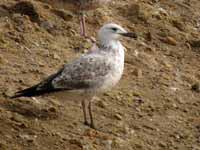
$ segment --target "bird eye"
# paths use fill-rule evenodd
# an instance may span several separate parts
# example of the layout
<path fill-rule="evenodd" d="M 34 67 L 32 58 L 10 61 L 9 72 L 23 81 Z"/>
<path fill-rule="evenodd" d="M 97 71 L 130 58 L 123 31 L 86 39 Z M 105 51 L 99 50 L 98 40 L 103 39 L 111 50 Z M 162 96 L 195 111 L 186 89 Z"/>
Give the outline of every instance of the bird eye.
<path fill-rule="evenodd" d="M 110 29 L 115 32 L 119 29 L 116 28 L 112 28 Z"/>

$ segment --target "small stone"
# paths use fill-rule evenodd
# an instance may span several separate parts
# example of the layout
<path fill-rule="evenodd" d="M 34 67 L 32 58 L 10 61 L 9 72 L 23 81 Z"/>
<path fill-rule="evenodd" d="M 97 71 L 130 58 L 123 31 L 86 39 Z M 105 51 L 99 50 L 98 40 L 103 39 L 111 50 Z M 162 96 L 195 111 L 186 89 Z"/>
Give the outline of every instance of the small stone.
<path fill-rule="evenodd" d="M 196 48 L 200 47 L 200 40 L 193 40 L 189 41 L 190 46 Z"/>
<path fill-rule="evenodd" d="M 4 111 L 4 109 L 2 108 L 0 108 L 0 113 Z"/>
<path fill-rule="evenodd" d="M 69 142 L 71 144 L 73 144 L 77 146 L 82 148 L 84 146 L 82 144 L 79 140 L 75 139 L 70 139 Z"/>
<path fill-rule="evenodd" d="M 7 9 L 5 5 L 1 5 L 0 8 L 0 17 L 5 17 L 10 15 L 8 10 Z"/>
<path fill-rule="evenodd" d="M 200 92 L 200 83 L 196 83 L 192 85 L 191 90 L 192 90 L 196 92 Z"/>
<path fill-rule="evenodd" d="M 28 142 L 34 143 L 33 142 L 35 141 L 35 137 L 36 138 L 38 137 L 36 135 L 32 136 L 34 135 L 29 135 L 25 134 L 23 135 L 19 135 L 20 138 L 26 140 Z"/>
<path fill-rule="evenodd" d="M 23 116 L 18 114 L 19 113 L 14 113 L 12 117 L 10 119 L 17 122 L 23 122 L 24 120 Z"/>
<path fill-rule="evenodd" d="M 84 136 L 87 136 L 91 138 L 94 138 L 98 136 L 98 131 L 91 129 L 87 129 L 86 131 L 85 129 Z"/>
<path fill-rule="evenodd" d="M 122 116 L 118 113 L 119 114 L 115 114 L 114 117 L 119 120 L 122 120 Z"/>
<path fill-rule="evenodd" d="M 133 73 L 136 77 L 141 78 L 142 76 L 142 70 L 138 68 L 135 68 L 133 72 Z"/>
<path fill-rule="evenodd" d="M 5 64 L 9 62 L 4 58 L 4 57 L 0 55 L 0 64 Z"/>
<path fill-rule="evenodd" d="M 164 148 L 166 147 L 166 143 L 165 143 L 161 141 L 157 144 L 161 147 Z"/>
<path fill-rule="evenodd" d="M 96 38 L 92 36 L 91 37 L 90 36 L 88 40 L 87 38 L 87 42 L 92 42 L 93 43 L 97 42 Z"/>
<path fill-rule="evenodd" d="M 173 26 L 180 30 L 181 31 L 185 31 L 185 25 L 181 22 L 178 20 L 173 20 L 172 22 Z"/>
<path fill-rule="evenodd" d="M 42 21 L 40 24 L 41 27 L 48 31 L 52 31 L 50 30 L 54 28 L 54 26 L 51 22 L 47 21 Z"/>
<path fill-rule="evenodd" d="M 160 7 L 161 8 L 156 9 L 153 14 L 154 17 L 158 19 L 162 19 L 163 15 L 164 17 L 169 16 L 168 12 L 164 9 Z"/>
<path fill-rule="evenodd" d="M 14 93 L 12 89 L 8 88 L 10 89 L 7 89 L 4 93 L 3 92 L 4 96 L 9 97 L 13 96 Z"/>
<path fill-rule="evenodd" d="M 177 45 L 177 41 L 172 37 L 168 36 L 165 38 L 161 39 L 161 41 L 163 41 L 165 43 L 175 46 Z"/>
<path fill-rule="evenodd" d="M 5 150 L 9 149 L 8 148 L 8 146 L 6 145 L 9 145 L 3 142 L 4 141 L 0 141 L 0 149 Z"/>
<path fill-rule="evenodd" d="M 56 15 L 60 17 L 66 21 L 71 21 L 73 18 L 73 14 L 69 11 L 61 9 L 54 9 L 53 11 Z"/>
<path fill-rule="evenodd" d="M 175 108 L 178 108 L 176 104 L 174 103 L 171 105 Z"/>
<path fill-rule="evenodd" d="M 152 41 L 153 37 L 151 32 L 149 30 L 146 34 L 146 38 L 148 41 Z"/>
<path fill-rule="evenodd" d="M 57 111 L 55 107 L 51 107 L 47 110 L 54 113 L 57 112 Z"/>
<path fill-rule="evenodd" d="M 112 149 L 112 145 L 113 141 L 111 140 L 106 140 L 103 142 L 106 150 L 111 150 Z"/>
<path fill-rule="evenodd" d="M 119 148 L 121 148 L 124 144 L 125 141 L 121 138 L 118 137 L 114 139 L 113 143 L 114 147 Z"/>
<path fill-rule="evenodd" d="M 160 15 L 168 16 L 168 12 L 164 9 L 160 7 L 161 8 L 157 8 L 159 9 L 157 10 Z"/>
<path fill-rule="evenodd" d="M 107 107 L 107 103 L 101 100 L 102 101 L 98 101 L 97 105 L 102 108 L 106 108 Z"/>
<path fill-rule="evenodd" d="M 40 67 L 44 67 L 45 65 L 43 62 L 39 61 L 38 63 Z"/>
<path fill-rule="evenodd" d="M 60 60 L 60 56 L 58 54 L 54 53 L 53 56 L 54 59 Z"/>
<path fill-rule="evenodd" d="M 179 104 L 184 104 L 185 102 L 183 98 L 182 97 L 178 97 L 177 100 Z"/>

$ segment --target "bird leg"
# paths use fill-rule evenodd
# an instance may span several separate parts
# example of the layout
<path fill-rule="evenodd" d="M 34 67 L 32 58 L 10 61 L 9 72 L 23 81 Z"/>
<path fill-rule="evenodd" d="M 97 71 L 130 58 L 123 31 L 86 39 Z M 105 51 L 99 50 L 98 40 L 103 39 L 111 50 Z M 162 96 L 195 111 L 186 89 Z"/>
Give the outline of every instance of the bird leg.
<path fill-rule="evenodd" d="M 81 12 L 80 16 L 81 14 L 80 18 L 80 22 L 81 34 L 82 36 L 87 37 L 86 32 L 86 27 L 85 20 L 85 16 L 84 12 Z"/>
<path fill-rule="evenodd" d="M 87 118 L 86 109 L 85 100 L 82 100 L 82 106 L 84 117 L 84 123 L 85 125 L 89 125 L 88 120 L 87 122 Z"/>
<path fill-rule="evenodd" d="M 90 119 L 91 123 L 90 121 L 90 126 L 91 128 L 95 129 L 94 121 L 93 121 L 92 108 L 92 100 L 90 100 L 89 103 L 88 107 Z"/>

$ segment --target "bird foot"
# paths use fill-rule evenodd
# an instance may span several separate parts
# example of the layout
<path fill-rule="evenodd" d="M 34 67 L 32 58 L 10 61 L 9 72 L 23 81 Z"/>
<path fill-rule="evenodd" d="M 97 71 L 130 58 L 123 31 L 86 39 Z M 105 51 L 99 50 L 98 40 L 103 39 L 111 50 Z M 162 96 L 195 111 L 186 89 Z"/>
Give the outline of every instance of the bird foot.
<path fill-rule="evenodd" d="M 94 129 L 95 131 L 96 129 L 96 128 L 94 124 L 90 124 L 90 128 Z"/>
<path fill-rule="evenodd" d="M 90 42 L 92 43 L 96 43 L 96 39 L 92 36 L 90 36 L 84 35 L 84 38 Z"/>
<path fill-rule="evenodd" d="M 90 127 L 91 128 L 96 130 L 96 128 L 94 124 L 91 124 L 87 121 L 85 121 L 84 124 L 85 125 Z"/>

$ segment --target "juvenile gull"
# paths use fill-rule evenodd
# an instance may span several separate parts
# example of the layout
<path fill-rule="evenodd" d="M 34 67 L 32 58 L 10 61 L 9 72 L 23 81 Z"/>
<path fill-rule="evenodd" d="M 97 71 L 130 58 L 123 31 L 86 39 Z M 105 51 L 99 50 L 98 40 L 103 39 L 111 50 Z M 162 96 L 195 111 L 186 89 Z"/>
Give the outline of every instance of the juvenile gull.
<path fill-rule="evenodd" d="M 81 35 L 85 37 L 87 37 L 86 32 L 85 16 L 85 12 L 91 10 L 93 10 L 97 8 L 106 4 L 112 0 L 40 0 L 46 2 L 56 7 L 61 8 L 65 8 L 65 6 L 69 6 L 66 8 L 71 8 L 72 10 L 77 11 L 80 15 L 80 21 Z"/>
<path fill-rule="evenodd" d="M 117 84 L 121 77 L 123 72 L 124 66 L 124 48 L 118 39 L 122 36 L 126 36 L 129 37 L 136 38 L 136 34 L 128 32 L 120 26 L 114 23 L 110 23 L 105 25 L 100 29 L 98 33 L 98 37 L 99 41 L 98 48 L 94 50 L 67 64 L 61 69 L 56 73 L 50 76 L 45 80 L 31 87 L 21 91 L 19 91 L 11 98 L 22 97 L 20 96 L 29 97 L 42 95 L 46 93 L 57 93 L 61 91 L 66 93 L 70 91 L 78 91 L 82 93 L 82 95 L 86 95 L 90 97 L 89 99 L 82 99 L 82 105 L 83 111 L 85 124 L 90 126 L 92 128 L 96 127 L 94 125 L 92 112 L 91 107 L 91 102 L 95 95 L 96 95 L 110 89 Z M 86 108 L 88 105 L 88 110 L 90 118 L 90 124 L 87 120 L 87 112 Z"/>

